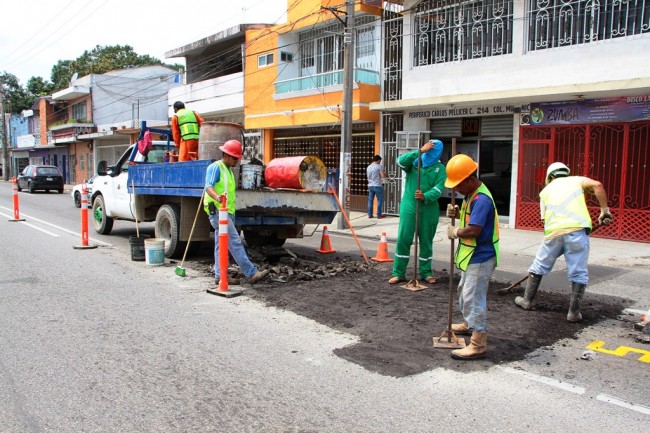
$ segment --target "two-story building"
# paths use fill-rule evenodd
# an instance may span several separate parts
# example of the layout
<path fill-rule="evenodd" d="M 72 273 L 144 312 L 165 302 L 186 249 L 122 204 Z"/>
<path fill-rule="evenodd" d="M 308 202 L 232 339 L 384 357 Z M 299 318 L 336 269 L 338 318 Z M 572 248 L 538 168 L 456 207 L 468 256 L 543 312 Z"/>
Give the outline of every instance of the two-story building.
<path fill-rule="evenodd" d="M 334 180 L 340 163 L 343 104 L 343 58 L 345 38 L 343 19 L 346 3 L 326 0 L 288 0 L 286 22 L 272 25 L 258 24 L 242 24 L 165 53 L 166 58 L 185 57 L 187 69 L 186 85 L 170 90 L 169 105 L 178 100 L 183 101 L 187 107 L 200 113 L 207 120 L 241 123 L 245 128 L 245 158 L 257 157 L 267 162 L 276 157 L 316 155 L 325 163 Z M 381 23 L 381 1 L 360 1 L 355 7 L 356 22 L 354 32 L 356 39 L 352 112 L 351 177 L 350 208 L 365 210 L 367 202 L 367 184 L 365 170 L 379 148 L 379 113 L 369 110 L 369 103 L 380 99 Z"/>
<path fill-rule="evenodd" d="M 433 136 L 445 142 L 444 162 L 450 157 L 452 140 L 456 141 L 457 151 L 471 155 L 479 164 L 479 176 L 492 190 L 502 219 L 512 227 L 541 229 L 537 195 L 543 186 L 543 175 L 549 162 L 563 161 L 577 174 L 601 180 L 607 190 L 615 225 L 597 230 L 596 236 L 633 240 L 650 241 L 650 170 L 650 26 L 650 4 L 647 0 L 594 2 L 587 0 L 480 0 L 469 2 L 429 0 L 406 0 L 386 9 L 384 17 L 383 100 L 369 104 L 371 109 L 381 112 L 383 124 L 382 145 L 384 155 L 390 155 L 394 149 L 411 147 Z M 593 199 L 588 202 L 595 215 L 598 205 Z"/>

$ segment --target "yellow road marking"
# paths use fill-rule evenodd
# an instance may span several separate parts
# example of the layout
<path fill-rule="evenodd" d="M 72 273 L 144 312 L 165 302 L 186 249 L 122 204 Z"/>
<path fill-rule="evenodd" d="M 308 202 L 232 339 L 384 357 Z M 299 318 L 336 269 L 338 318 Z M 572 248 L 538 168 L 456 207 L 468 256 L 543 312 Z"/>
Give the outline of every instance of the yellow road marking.
<path fill-rule="evenodd" d="M 605 341 L 596 340 L 585 347 L 588 349 L 616 356 L 623 357 L 632 352 L 637 353 L 641 355 L 638 359 L 638 361 L 646 363 L 650 363 L 650 351 L 624 346 L 620 346 L 613 350 L 604 349 Z"/>

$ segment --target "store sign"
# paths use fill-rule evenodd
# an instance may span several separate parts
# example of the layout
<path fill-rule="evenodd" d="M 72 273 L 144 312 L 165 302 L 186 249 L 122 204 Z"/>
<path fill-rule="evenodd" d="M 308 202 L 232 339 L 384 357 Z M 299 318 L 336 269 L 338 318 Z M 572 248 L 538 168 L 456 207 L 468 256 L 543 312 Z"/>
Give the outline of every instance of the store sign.
<path fill-rule="evenodd" d="M 529 104 L 523 104 L 521 105 L 491 105 L 468 107 L 464 107 L 444 109 L 438 108 L 411 112 L 407 113 L 409 118 L 449 118 L 458 117 L 481 116 L 514 114 L 516 112 L 525 112 L 529 110 Z"/>
<path fill-rule="evenodd" d="M 473 118 L 463 118 L 462 120 L 461 137 L 475 137 L 479 135 L 480 127 L 480 118 L 475 117 Z"/>
<path fill-rule="evenodd" d="M 650 120 L 650 96 L 635 96 L 631 97 L 604 98 L 575 101 L 564 101 L 544 103 L 531 103 L 530 108 L 530 124 L 535 126 L 581 124 L 613 122 L 626 122 Z"/>

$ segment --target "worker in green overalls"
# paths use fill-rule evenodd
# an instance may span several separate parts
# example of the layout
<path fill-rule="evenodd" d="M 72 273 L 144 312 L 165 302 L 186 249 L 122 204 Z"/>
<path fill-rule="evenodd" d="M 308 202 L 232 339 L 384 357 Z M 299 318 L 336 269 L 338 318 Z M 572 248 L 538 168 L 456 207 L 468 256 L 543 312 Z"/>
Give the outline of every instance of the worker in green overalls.
<path fill-rule="evenodd" d="M 439 160 L 443 150 L 443 143 L 439 140 L 431 140 L 418 149 L 407 153 L 398 157 L 397 164 L 405 173 L 406 177 L 403 195 L 400 205 L 400 216 L 392 276 L 389 280 L 389 284 L 395 284 L 406 280 L 406 270 L 409 262 L 411 246 L 414 238 L 416 219 L 416 206 L 418 210 L 418 225 L 417 229 L 419 242 L 418 267 L 420 278 L 430 284 L 435 284 L 436 281 L 432 274 L 433 238 L 436 232 L 440 214 L 438 201 L 444 188 L 444 184 L 447 177 L 445 167 Z M 418 165 L 418 155 L 421 155 L 421 161 Z M 418 190 L 418 176 L 420 185 Z"/>

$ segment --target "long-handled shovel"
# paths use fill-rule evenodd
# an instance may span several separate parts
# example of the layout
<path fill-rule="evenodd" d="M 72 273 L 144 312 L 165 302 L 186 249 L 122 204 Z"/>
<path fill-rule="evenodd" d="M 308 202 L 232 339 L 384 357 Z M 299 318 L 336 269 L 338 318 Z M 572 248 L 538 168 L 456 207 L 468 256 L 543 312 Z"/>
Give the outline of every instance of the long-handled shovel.
<path fill-rule="evenodd" d="M 451 239 L 449 270 L 449 289 L 448 312 L 448 318 L 447 329 L 437 338 L 433 336 L 433 344 L 434 348 L 454 349 L 466 347 L 465 339 L 461 338 L 459 339 L 451 329 L 452 323 L 452 312 L 454 283 L 454 260 L 455 244 L 454 239 Z M 452 188 L 451 195 L 451 204 L 455 209 L 455 197 L 456 191 Z M 454 137 L 452 141 L 452 154 L 456 154 L 456 141 Z M 455 218 L 451 218 L 451 225 L 454 226 Z"/>
<path fill-rule="evenodd" d="M 429 287 L 420 283 L 418 280 L 418 263 L 419 261 L 418 246 L 419 206 L 419 200 L 416 198 L 415 219 L 415 230 L 414 234 L 415 238 L 414 249 L 414 278 L 402 287 L 412 291 L 420 291 Z M 418 153 L 417 178 L 417 190 L 420 190 L 421 184 L 421 175 L 422 153 L 420 150 Z"/>
<path fill-rule="evenodd" d="M 186 277 L 186 271 L 184 267 L 183 267 L 189 247 L 199 212 L 203 205 L 203 201 L 205 190 L 204 190 L 200 198 L 195 215 L 194 219 L 184 253 L 182 259 L 181 264 L 175 268 L 175 274 L 181 277 Z"/>

